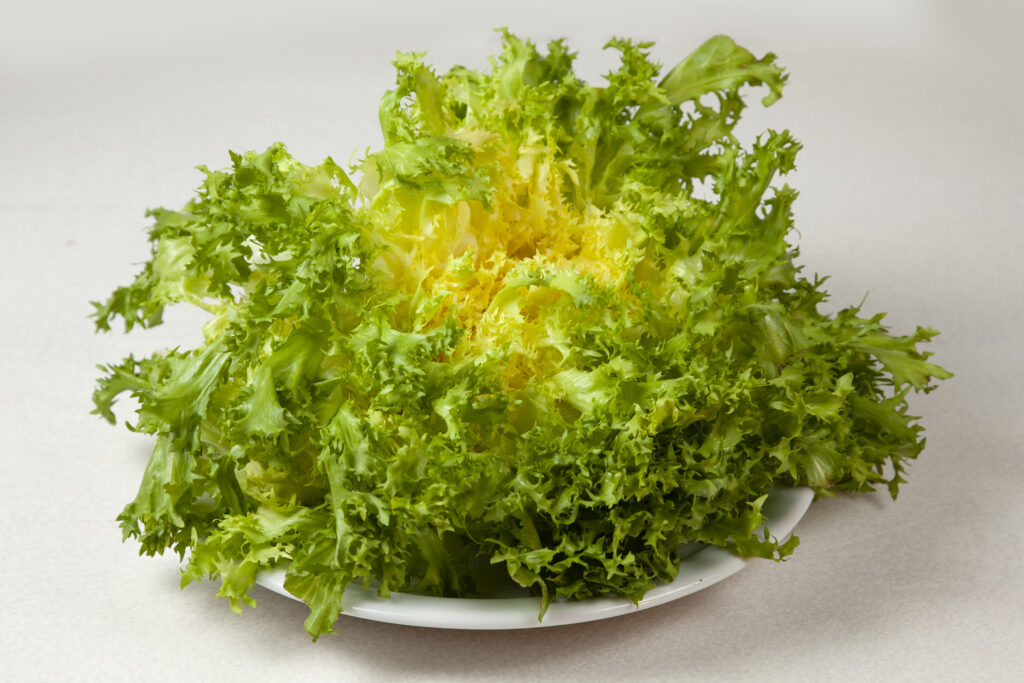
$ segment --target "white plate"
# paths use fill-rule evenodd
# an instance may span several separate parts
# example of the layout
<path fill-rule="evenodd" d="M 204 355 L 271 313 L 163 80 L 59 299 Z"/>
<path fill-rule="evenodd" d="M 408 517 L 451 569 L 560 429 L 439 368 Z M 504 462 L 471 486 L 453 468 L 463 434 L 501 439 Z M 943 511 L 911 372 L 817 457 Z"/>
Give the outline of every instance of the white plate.
<path fill-rule="evenodd" d="M 487 630 L 532 628 L 573 624 L 623 615 L 669 602 L 710 586 L 738 572 L 749 561 L 716 547 L 705 547 L 681 561 L 679 575 L 672 582 L 652 588 L 637 605 L 621 597 L 602 597 L 575 601 L 559 600 L 552 603 L 542 621 L 538 621 L 540 599 L 532 597 L 492 598 L 445 598 L 393 592 L 389 598 L 382 598 L 358 585 L 349 585 L 342 598 L 343 613 L 349 616 L 397 624 L 441 628 Z M 813 500 L 813 490 L 806 488 L 773 490 L 763 508 L 771 534 L 781 541 L 788 539 Z M 256 583 L 276 593 L 296 599 L 283 588 L 285 569 L 276 569 L 258 574 Z"/>

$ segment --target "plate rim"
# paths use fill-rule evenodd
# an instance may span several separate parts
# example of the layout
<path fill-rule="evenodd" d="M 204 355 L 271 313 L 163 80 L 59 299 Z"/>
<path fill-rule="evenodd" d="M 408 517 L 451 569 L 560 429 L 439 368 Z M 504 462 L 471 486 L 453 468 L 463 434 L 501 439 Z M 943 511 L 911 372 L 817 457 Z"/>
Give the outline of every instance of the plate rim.
<path fill-rule="evenodd" d="M 498 630 L 552 627 L 599 620 L 636 612 L 676 600 L 718 583 L 743 569 L 751 559 L 737 556 L 722 548 L 708 546 L 681 560 L 679 574 L 672 582 L 658 584 L 636 603 L 621 596 L 603 596 L 578 600 L 553 600 L 542 620 L 538 620 L 541 599 L 537 597 L 489 598 L 448 598 L 395 592 L 385 599 L 355 582 L 345 589 L 342 600 L 342 615 L 392 624 L 447 629 Z M 756 533 L 762 534 L 766 528 L 780 543 L 788 539 L 814 499 L 814 489 L 804 487 L 772 489 L 764 505 L 765 521 Z M 254 583 L 280 595 L 302 602 L 284 588 L 285 568 L 259 571 Z"/>

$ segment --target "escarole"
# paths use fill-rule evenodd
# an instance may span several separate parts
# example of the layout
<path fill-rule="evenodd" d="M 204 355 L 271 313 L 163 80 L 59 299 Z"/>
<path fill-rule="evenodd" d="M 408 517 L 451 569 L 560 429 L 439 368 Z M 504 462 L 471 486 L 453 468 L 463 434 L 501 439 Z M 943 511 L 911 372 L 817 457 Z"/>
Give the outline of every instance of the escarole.
<path fill-rule="evenodd" d="M 384 146 L 347 171 L 329 158 L 314 167 L 293 159 L 282 145 L 232 156 L 228 169 L 207 170 L 194 198 L 183 209 L 150 211 L 152 255 L 135 280 L 95 306 L 99 330 L 120 317 L 126 329 L 157 325 L 165 307 L 186 302 L 209 311 L 204 344 L 106 365 L 95 394 L 96 412 L 113 421 L 112 403 L 125 391 L 139 401 L 133 429 L 154 435 L 156 444 L 137 496 L 118 517 L 124 533 L 150 555 L 170 548 L 187 558 L 183 582 L 215 577 L 234 609 L 254 603 L 249 591 L 259 570 L 287 566 L 285 587 L 311 607 L 306 629 L 315 637 L 333 630 L 348 584 L 445 596 L 485 595 L 496 572 L 549 602 L 615 593 L 638 601 L 650 587 L 677 574 L 680 544 L 709 543 L 748 557 L 784 558 L 797 543 L 759 534 L 764 498 L 774 487 L 809 486 L 822 495 L 886 486 L 895 498 L 907 465 L 923 448 L 921 428 L 907 412 L 907 395 L 949 375 L 917 347 L 937 333 L 925 327 L 900 337 L 854 306 L 823 315 L 823 280 L 803 277 L 790 242 L 795 191 L 778 180 L 793 168 L 800 145 L 788 131 L 767 131 L 745 146 L 733 133 L 745 106 L 740 89 L 757 88 L 766 106 L 779 99 L 787 78 L 771 54 L 758 58 L 722 35 L 711 39 L 662 76 L 645 43 L 612 40 L 622 62 L 599 87 L 579 80 L 566 44 L 554 40 L 545 50 L 505 32 L 503 50 L 483 72 L 458 66 L 439 74 L 413 52 L 396 58 L 397 84 L 380 102 Z"/>

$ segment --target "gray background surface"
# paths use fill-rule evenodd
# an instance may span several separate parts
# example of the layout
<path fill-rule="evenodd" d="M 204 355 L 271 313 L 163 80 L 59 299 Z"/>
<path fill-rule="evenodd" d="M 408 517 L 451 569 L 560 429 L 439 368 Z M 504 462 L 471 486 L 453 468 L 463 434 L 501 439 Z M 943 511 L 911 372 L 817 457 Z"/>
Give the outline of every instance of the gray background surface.
<path fill-rule="evenodd" d="M 1024 666 L 1024 498 L 1021 341 L 1024 337 L 1022 103 L 1018 42 L 1023 16 L 1003 3 L 912 2 L 786 3 L 637 2 L 391 3 L 176 2 L 160 4 L 102 1 L 8 5 L 0 28 L 0 521 L 5 544 L 0 576 L 0 677 L 9 680 L 521 680 L 1015 680 Z M 234 616 L 209 583 L 180 590 L 174 558 L 139 558 L 134 544 L 121 544 L 114 517 L 134 495 L 151 443 L 89 415 L 96 363 L 199 340 L 194 313 L 172 313 L 165 327 L 129 335 L 92 333 L 89 302 L 128 282 L 147 255 L 145 208 L 182 205 L 200 180 L 194 165 L 226 166 L 228 150 L 260 149 L 279 139 L 301 160 L 346 159 L 356 150 L 378 145 L 376 102 L 394 80 L 389 62 L 397 50 L 424 50 L 442 70 L 457 62 L 480 68 L 500 44 L 491 28 L 504 25 L 534 40 L 568 37 L 583 77 L 595 82 L 616 64 L 614 53 L 599 50 L 611 35 L 655 40 L 654 56 L 669 67 L 714 33 L 727 33 L 757 54 L 773 50 L 792 75 L 785 97 L 769 110 L 751 106 L 742 130 L 747 138 L 765 127 L 789 127 L 805 145 L 790 183 L 802 191 L 795 213 L 805 271 L 830 275 L 831 310 L 866 299 L 866 312 L 887 311 L 893 331 L 907 334 L 919 323 L 943 331 L 930 348 L 957 377 L 911 403 L 927 429 L 928 443 L 896 505 L 883 494 L 817 502 L 798 528 L 802 547 L 784 564 L 759 562 L 719 585 L 669 605 L 602 623 L 518 632 L 440 631 L 341 618 L 342 635 L 312 643 L 302 630 L 305 607 L 257 588 L 258 609 Z"/>

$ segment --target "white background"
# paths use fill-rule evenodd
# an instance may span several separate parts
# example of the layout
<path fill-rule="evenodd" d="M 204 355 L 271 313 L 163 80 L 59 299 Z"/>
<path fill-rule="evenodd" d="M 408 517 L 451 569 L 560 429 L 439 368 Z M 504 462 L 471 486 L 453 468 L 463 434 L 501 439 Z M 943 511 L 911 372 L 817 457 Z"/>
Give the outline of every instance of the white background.
<path fill-rule="evenodd" d="M 1024 666 L 1024 498 L 1021 343 L 1024 337 L 1022 88 L 1018 43 L 1024 16 L 1007 3 L 911 2 L 510 2 L 386 3 L 136 2 L 6 4 L 0 24 L 0 523 L 0 678 L 7 680 L 277 680 L 1015 680 Z M 394 80 L 389 62 L 397 50 L 422 50 L 442 71 L 456 62 L 481 69 L 500 44 L 492 28 L 503 25 L 537 41 L 568 37 L 583 77 L 594 82 L 615 65 L 615 55 L 599 49 L 612 34 L 658 41 L 653 54 L 669 67 L 714 33 L 726 33 L 758 55 L 773 50 L 792 75 L 784 98 L 771 109 L 751 106 L 742 132 L 788 127 L 806 144 L 790 182 L 801 190 L 796 216 L 806 273 L 831 274 L 829 310 L 866 300 L 865 312 L 887 311 L 894 332 L 909 333 L 918 323 L 943 330 L 930 349 L 957 377 L 911 404 L 927 429 L 928 444 L 895 505 L 883 494 L 817 502 L 797 530 L 803 544 L 786 564 L 756 563 L 726 582 L 669 605 L 604 622 L 532 631 L 476 632 L 412 628 L 341 618 L 341 634 L 312 643 L 302 629 L 305 607 L 257 588 L 258 609 L 236 617 L 208 583 L 180 591 L 174 558 L 140 558 L 133 543 L 122 544 L 114 518 L 135 492 L 151 443 L 89 415 L 96 363 L 199 340 L 194 314 L 171 314 L 165 327 L 126 336 L 93 334 L 88 304 L 129 281 L 147 256 L 145 208 L 182 205 L 201 178 L 193 166 L 225 167 L 228 150 L 262 149 L 278 139 L 309 164 L 377 145 L 376 102 Z"/>

